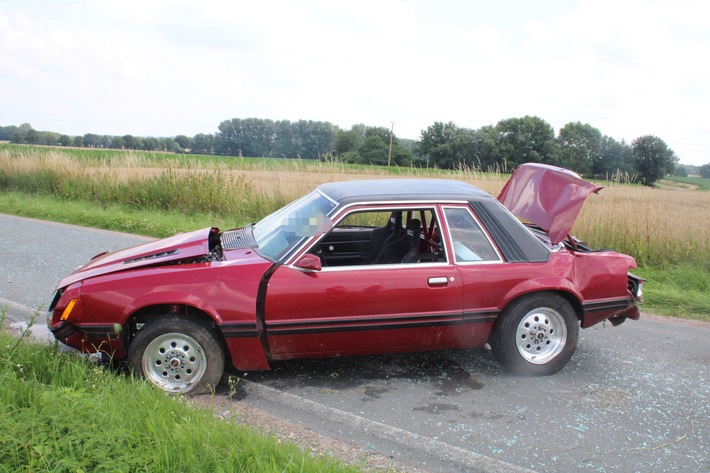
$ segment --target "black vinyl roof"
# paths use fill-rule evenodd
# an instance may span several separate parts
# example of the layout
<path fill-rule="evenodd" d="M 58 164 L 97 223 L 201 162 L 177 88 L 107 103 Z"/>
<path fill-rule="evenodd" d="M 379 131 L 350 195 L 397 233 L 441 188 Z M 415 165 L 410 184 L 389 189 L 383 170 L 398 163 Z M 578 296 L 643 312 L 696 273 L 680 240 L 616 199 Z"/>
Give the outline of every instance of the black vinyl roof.
<path fill-rule="evenodd" d="M 342 205 L 360 202 L 387 201 L 426 200 L 431 202 L 456 200 L 461 201 L 468 201 L 493 198 L 489 194 L 474 186 L 460 181 L 440 179 L 383 179 L 381 180 L 368 180 L 333 182 L 320 185 L 318 189 L 332 199 Z"/>

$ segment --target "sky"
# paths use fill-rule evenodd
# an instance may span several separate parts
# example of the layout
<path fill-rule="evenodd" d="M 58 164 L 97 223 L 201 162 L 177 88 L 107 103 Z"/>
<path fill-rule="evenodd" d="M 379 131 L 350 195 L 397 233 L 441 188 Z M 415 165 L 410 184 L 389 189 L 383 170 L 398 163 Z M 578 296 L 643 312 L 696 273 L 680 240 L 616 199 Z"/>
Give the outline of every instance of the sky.
<path fill-rule="evenodd" d="M 435 122 L 453 122 L 459 127 L 475 129 L 507 119 L 530 115 L 542 118 L 557 131 L 569 122 L 588 123 L 609 137 L 629 143 L 640 136 L 654 135 L 666 142 L 684 164 L 710 164 L 710 3 L 705 0 L 355 0 L 227 0 L 60 0 L 0 0 L 0 126 L 30 123 L 35 129 L 79 136 L 87 133 L 162 137 L 216 132 L 220 122 L 233 118 L 327 121 L 346 129 L 357 123 L 392 128 L 398 137 L 414 139 Z"/>

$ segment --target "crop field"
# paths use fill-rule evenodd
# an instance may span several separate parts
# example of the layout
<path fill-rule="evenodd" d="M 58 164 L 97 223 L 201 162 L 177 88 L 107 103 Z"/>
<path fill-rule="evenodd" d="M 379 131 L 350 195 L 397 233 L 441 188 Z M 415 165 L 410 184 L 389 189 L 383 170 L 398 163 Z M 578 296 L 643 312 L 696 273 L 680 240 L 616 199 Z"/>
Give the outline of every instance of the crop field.
<path fill-rule="evenodd" d="M 256 221 L 324 182 L 348 180 L 417 177 L 456 179 L 473 184 L 494 195 L 499 192 L 508 176 L 481 172 L 475 169 L 446 170 L 413 168 L 392 168 L 300 160 L 189 156 L 173 154 L 0 145 L 0 189 L 16 200 L 28 196 L 47 198 L 68 208 L 78 202 L 91 213 L 110 212 L 109 220 L 135 220 L 131 212 L 151 212 L 155 215 L 169 214 L 170 224 L 158 230 L 150 226 L 110 224 L 108 228 L 160 236 L 198 228 L 204 221 L 233 227 Z M 604 182 L 605 189 L 588 199 L 571 233 L 596 248 L 610 248 L 632 255 L 643 269 L 651 272 L 668 270 L 664 276 L 676 274 L 665 287 L 670 312 L 683 312 L 683 302 L 695 298 L 700 312 L 709 312 L 710 254 L 710 192 L 699 190 L 654 189 L 641 186 Z M 693 287 L 693 296 L 682 296 L 677 288 Z M 89 225 L 101 226 L 88 215 L 85 220 Z M 15 208 L 23 206 L 15 202 Z"/>

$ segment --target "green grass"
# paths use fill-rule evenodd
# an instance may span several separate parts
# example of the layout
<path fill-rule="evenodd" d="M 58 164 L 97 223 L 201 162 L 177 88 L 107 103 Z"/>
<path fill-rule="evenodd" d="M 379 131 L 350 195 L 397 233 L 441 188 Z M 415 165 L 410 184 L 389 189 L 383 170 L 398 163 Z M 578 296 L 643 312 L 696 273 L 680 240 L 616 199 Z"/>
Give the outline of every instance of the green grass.
<path fill-rule="evenodd" d="M 167 396 L 143 381 L 124 376 L 118 376 L 72 353 L 63 353 L 55 346 L 33 343 L 0 330 L 0 472 L 37 471 L 68 472 L 90 472 L 99 471 L 122 472 L 152 471 L 159 472 L 334 472 L 357 471 L 326 458 L 314 458 L 294 446 L 257 432 L 249 427 L 217 419 L 210 410 L 191 407 L 183 398 Z M 4 320 L 4 310 L 0 319 L 0 329 Z"/>
<path fill-rule="evenodd" d="M 102 206 L 83 201 L 66 201 L 54 197 L 30 195 L 16 192 L 0 193 L 0 213 L 8 214 L 102 229 L 130 233 L 159 238 L 173 235 L 177 233 L 214 226 L 226 229 L 242 226 L 248 221 L 232 219 L 212 214 L 196 213 L 187 215 L 181 212 L 161 211 L 136 208 L 117 204 Z"/>
<path fill-rule="evenodd" d="M 640 309 L 645 312 L 682 318 L 693 319 L 710 322 L 710 272 L 688 264 L 659 268 L 640 268 L 634 272 L 647 279 L 649 283 L 644 287 L 644 303 Z"/>
<path fill-rule="evenodd" d="M 673 181 L 688 185 L 695 186 L 700 190 L 706 191 L 710 190 L 710 179 L 699 177 L 688 177 L 672 176 L 668 176 L 663 179 L 670 181 Z"/>

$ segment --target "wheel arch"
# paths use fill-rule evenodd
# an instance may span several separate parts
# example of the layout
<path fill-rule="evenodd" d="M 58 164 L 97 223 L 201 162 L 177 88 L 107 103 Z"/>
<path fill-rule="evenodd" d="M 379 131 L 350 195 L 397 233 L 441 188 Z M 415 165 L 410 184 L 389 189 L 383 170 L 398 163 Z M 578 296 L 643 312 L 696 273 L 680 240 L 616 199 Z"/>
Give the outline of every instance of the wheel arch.
<path fill-rule="evenodd" d="M 214 332 L 216 337 L 223 349 L 225 358 L 225 362 L 231 363 L 231 359 L 225 337 L 219 325 L 213 316 L 201 309 L 185 303 L 180 303 L 168 304 L 164 303 L 144 306 L 131 313 L 125 323 L 123 332 L 125 348 L 127 352 L 134 337 L 142 327 L 142 325 L 162 316 L 182 316 L 197 321 L 204 326 Z"/>
<path fill-rule="evenodd" d="M 547 288 L 545 289 L 536 289 L 521 293 L 509 300 L 507 302 L 502 309 L 501 313 L 513 304 L 524 298 L 529 297 L 533 295 L 546 293 L 555 294 L 565 299 L 570 305 L 574 311 L 577 318 L 581 323 L 584 313 L 582 303 L 575 293 L 562 289 L 553 289 Z"/>

